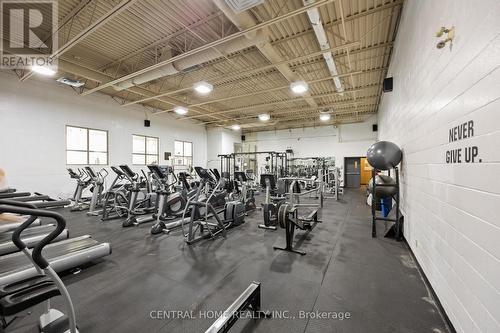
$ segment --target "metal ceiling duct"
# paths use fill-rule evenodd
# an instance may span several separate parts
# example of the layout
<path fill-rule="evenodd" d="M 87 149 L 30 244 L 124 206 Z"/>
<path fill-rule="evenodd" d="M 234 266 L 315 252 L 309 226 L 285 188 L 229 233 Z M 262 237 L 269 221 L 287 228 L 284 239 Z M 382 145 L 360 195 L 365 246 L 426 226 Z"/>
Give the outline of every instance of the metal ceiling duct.
<path fill-rule="evenodd" d="M 225 55 L 234 53 L 253 46 L 267 42 L 267 38 L 264 34 L 259 32 L 251 38 L 243 36 L 217 46 L 217 51 L 213 48 L 200 52 L 173 62 L 151 71 L 122 82 L 113 86 L 115 90 L 119 91 L 157 79 L 162 77 L 174 75 L 198 65 L 217 59 L 221 57 L 221 53 Z"/>
<path fill-rule="evenodd" d="M 238 13 L 246 10 L 256 6 L 263 3 L 265 1 L 263 0 L 225 0 L 225 1 L 234 11 Z"/>

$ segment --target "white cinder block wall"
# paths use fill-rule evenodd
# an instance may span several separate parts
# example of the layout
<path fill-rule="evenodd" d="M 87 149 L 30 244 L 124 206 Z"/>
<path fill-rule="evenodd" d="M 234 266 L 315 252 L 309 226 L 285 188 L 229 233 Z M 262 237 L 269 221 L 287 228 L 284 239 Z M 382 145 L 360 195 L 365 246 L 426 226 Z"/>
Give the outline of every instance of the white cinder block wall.
<path fill-rule="evenodd" d="M 139 134 L 160 137 L 160 163 L 168 163 L 163 160 L 163 152 L 173 152 L 175 139 L 193 142 L 194 165 L 206 166 L 207 157 L 207 137 L 205 127 L 180 121 L 166 115 L 149 117 L 151 121 L 151 128 L 144 127 L 145 111 L 142 107 L 121 107 L 108 96 L 100 94 L 81 97 L 68 87 L 60 86 L 53 82 L 43 82 L 31 79 L 24 83 L 19 82 L 16 76 L 0 71 L 0 168 L 6 170 L 9 186 L 28 191 L 37 191 L 55 196 L 68 197 L 75 188 L 74 181 L 69 178 L 66 169 L 65 125 L 73 125 L 108 130 L 109 149 L 109 166 L 125 163 L 132 165 L 132 134 Z"/>
<path fill-rule="evenodd" d="M 452 322 L 458 332 L 500 332 L 500 188 L 500 2 L 496 0 L 469 1 L 465 0 L 406 0 L 388 76 L 394 76 L 394 92 L 384 94 L 379 111 L 379 138 L 395 142 L 405 151 L 402 167 L 402 210 L 405 217 L 405 236 Z M 435 33 L 442 26 L 455 26 L 456 33 L 452 48 L 437 49 Z M 462 124 L 466 124 L 466 137 L 457 138 Z M 461 153 L 460 159 L 447 160 L 447 154 L 454 157 Z M 477 150 L 477 155 L 472 161 L 471 153 Z"/>
<path fill-rule="evenodd" d="M 216 128 L 209 128 L 207 131 L 207 154 L 208 158 L 207 167 L 220 169 L 220 159 L 217 155 L 224 154 L 229 154 L 234 152 L 234 143 L 241 143 L 241 131 L 235 131 L 228 129 L 218 127 Z"/>
<path fill-rule="evenodd" d="M 283 152 L 288 148 L 293 149 L 294 157 L 335 157 L 337 166 L 343 169 L 344 157 L 359 157 L 366 156 L 366 152 L 369 146 L 374 143 L 377 137 L 377 132 L 372 132 L 372 125 L 377 123 L 377 118 L 374 116 L 361 123 L 340 125 L 336 128 L 333 126 L 312 127 L 284 130 L 258 132 L 246 134 L 245 145 L 256 146 L 256 151 L 274 151 Z"/>

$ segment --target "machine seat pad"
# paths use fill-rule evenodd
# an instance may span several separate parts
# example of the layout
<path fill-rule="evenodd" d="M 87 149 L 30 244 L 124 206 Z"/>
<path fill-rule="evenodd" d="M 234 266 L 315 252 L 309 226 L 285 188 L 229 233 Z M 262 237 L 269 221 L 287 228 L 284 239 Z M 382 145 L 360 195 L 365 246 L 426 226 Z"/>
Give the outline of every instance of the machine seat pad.
<path fill-rule="evenodd" d="M 303 217 L 299 217 L 299 219 L 304 221 L 307 222 L 312 222 L 316 220 L 317 218 L 317 216 L 318 210 L 316 209 L 312 211 L 307 216 Z"/>

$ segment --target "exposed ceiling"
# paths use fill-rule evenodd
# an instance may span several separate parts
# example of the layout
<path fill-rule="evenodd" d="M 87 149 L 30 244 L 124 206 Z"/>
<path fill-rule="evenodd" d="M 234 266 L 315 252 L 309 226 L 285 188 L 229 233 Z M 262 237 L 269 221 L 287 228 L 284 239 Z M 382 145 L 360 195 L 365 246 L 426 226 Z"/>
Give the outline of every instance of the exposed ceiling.
<path fill-rule="evenodd" d="M 75 91 L 83 96 L 100 92 L 111 95 L 115 101 L 125 108 L 135 104 L 143 105 L 157 118 L 169 113 L 185 121 L 193 121 L 201 125 L 229 127 L 238 123 L 245 132 L 359 122 L 376 113 L 381 94 L 381 84 L 386 73 L 402 7 L 403 0 L 267 0 L 238 14 L 223 0 L 59 0 L 59 47 L 53 54 L 59 58 L 59 72 L 55 78 L 63 76 L 83 81 L 85 85 Z M 203 97 L 192 90 L 192 84 L 204 80 L 215 86 L 213 92 Z M 309 91 L 301 95 L 294 94 L 290 89 L 290 82 L 304 80 L 309 84 Z M 172 112 L 177 104 L 189 108 L 189 113 L 183 117 Z M 34 76 L 28 71 L 16 71 L 21 80 L 30 80 Z M 259 121 L 257 115 L 268 113 L 272 118 L 266 122 Z M 332 115 L 329 121 L 319 121 L 321 111 Z"/>

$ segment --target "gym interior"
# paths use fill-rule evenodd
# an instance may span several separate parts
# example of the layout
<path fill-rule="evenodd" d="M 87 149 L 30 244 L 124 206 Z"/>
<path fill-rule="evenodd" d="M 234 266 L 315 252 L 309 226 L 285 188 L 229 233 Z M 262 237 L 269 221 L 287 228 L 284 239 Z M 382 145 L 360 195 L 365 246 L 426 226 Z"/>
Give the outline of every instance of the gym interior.
<path fill-rule="evenodd" d="M 63 0 L 34 1 L 1 1 L 0 97 L 0 332 L 217 332 L 448 333 L 500 333 L 500 224 L 496 209 L 500 205 L 499 156 L 500 128 L 500 3 L 496 0 Z"/>

